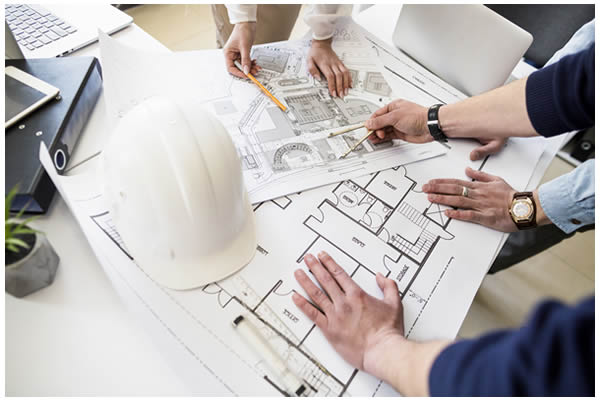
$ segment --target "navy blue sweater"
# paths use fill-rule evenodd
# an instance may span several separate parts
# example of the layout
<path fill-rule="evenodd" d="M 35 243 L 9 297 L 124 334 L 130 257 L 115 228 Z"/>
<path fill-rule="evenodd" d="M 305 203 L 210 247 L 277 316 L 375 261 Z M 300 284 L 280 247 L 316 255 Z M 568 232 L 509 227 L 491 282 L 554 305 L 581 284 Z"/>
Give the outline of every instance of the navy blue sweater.
<path fill-rule="evenodd" d="M 429 378 L 430 394 L 440 396 L 548 396 L 553 395 L 594 396 L 595 312 L 594 297 L 590 297 L 572 308 L 553 301 L 542 302 L 532 314 L 528 322 L 520 329 L 495 332 L 476 339 L 458 341 L 442 351 L 433 364 Z M 594 44 L 588 49 L 562 59 L 558 62 L 530 75 L 526 85 L 526 99 L 529 118 L 538 133 L 545 136 L 551 136 L 577 129 L 588 127 L 594 124 Z"/>

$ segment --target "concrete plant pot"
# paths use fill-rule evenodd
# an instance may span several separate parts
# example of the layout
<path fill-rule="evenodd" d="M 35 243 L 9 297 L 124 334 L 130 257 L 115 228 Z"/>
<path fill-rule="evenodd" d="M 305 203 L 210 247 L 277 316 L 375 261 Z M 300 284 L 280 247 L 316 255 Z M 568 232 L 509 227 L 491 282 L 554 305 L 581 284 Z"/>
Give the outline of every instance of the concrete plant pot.
<path fill-rule="evenodd" d="M 31 246 L 28 248 L 20 248 L 18 253 L 5 250 L 5 291 L 16 297 L 22 297 L 48 286 L 53 282 L 59 262 L 59 258 L 44 234 L 37 233 L 23 235 L 19 237 Z"/>

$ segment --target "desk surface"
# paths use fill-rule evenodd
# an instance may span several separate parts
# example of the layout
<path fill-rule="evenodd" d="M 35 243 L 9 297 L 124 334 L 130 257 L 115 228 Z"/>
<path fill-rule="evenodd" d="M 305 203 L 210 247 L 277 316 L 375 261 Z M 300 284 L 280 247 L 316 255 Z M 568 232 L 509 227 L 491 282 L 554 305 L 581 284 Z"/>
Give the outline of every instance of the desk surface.
<path fill-rule="evenodd" d="M 188 393 L 187 388 L 166 362 L 148 335 L 124 307 L 63 200 L 57 194 L 47 215 L 36 221 L 35 227 L 45 232 L 61 259 L 55 280 L 51 286 L 21 299 L 5 294 L 5 369 L 6 395 L 34 396 L 79 395 L 183 395 Z M 73 158 L 72 165 L 101 149 L 105 136 L 101 134 L 106 127 L 104 98 L 101 97 L 81 138 Z M 138 27 L 133 25 L 114 35 L 121 40 L 134 46 L 153 50 L 167 51 L 165 47 Z M 99 44 L 94 44 L 74 53 L 74 56 L 89 55 L 99 56 Z"/>
<path fill-rule="evenodd" d="M 188 395 L 187 388 L 167 363 L 147 334 L 122 304 L 63 200 L 57 195 L 48 214 L 36 222 L 35 226 L 45 232 L 61 258 L 55 282 L 49 287 L 22 299 L 17 299 L 5 294 L 6 395 L 38 396 L 69 395 Z M 101 134 L 106 130 L 104 98 L 101 97 L 79 143 L 72 160 L 73 165 L 100 150 L 103 146 L 106 135 Z M 382 38 L 391 37 L 393 25 L 399 10 L 398 6 L 377 6 L 363 12 L 358 19 L 361 24 Z M 137 26 L 132 25 L 114 36 L 133 46 L 153 50 L 166 51 L 163 46 Z M 99 55 L 98 43 L 77 51 L 75 55 Z M 390 24 L 382 23 L 380 15 L 390 19 Z"/>

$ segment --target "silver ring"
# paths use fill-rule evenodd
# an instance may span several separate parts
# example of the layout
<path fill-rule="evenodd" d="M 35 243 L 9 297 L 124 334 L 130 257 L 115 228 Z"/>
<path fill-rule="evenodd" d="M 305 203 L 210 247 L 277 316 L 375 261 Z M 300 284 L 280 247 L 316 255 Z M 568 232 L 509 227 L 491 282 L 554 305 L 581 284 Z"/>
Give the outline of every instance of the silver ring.
<path fill-rule="evenodd" d="M 462 189 L 462 196 L 464 197 L 468 197 L 469 191 L 469 189 L 467 187 L 463 186 Z"/>

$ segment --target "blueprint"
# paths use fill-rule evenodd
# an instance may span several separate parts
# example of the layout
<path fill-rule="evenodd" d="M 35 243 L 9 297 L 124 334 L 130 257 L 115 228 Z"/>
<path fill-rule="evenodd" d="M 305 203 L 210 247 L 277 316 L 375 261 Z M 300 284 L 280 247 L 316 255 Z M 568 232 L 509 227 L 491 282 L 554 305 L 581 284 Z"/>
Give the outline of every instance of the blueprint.
<path fill-rule="evenodd" d="M 226 74 L 221 52 L 190 52 L 171 54 L 150 54 L 120 45 L 116 40 L 101 35 L 102 58 L 107 99 L 112 115 L 117 119 L 125 115 L 130 108 L 152 95 L 163 94 L 178 100 L 187 112 L 193 112 L 195 107 L 202 107 L 212 112 L 223 124 L 231 136 L 240 156 L 245 184 L 252 202 L 255 203 L 388 168 L 441 155 L 449 150 L 439 143 L 415 144 L 397 141 L 374 145 L 369 141 L 364 142 L 344 160 L 339 157 L 367 133 L 363 128 L 329 139 L 329 133 L 364 122 L 372 113 L 396 97 L 384 75 L 385 71 L 375 50 L 358 27 L 349 19 L 342 18 L 338 23 L 333 42 L 334 49 L 351 72 L 354 86 L 344 98 L 332 97 L 329 93 L 325 80 L 316 80 L 307 72 L 306 59 L 309 47 L 309 40 L 282 42 L 254 47 L 252 55 L 263 69 L 255 77 L 289 109 L 285 113 L 280 109 L 252 83 Z M 146 84 L 150 76 L 153 83 Z"/>
<path fill-rule="evenodd" d="M 72 176 L 59 176 L 44 146 L 39 158 L 76 219 L 102 267 L 120 296 L 195 395 L 287 396 L 284 386 L 233 328 L 232 321 L 240 315 L 251 320 L 287 365 L 309 388 L 303 396 L 387 396 L 398 395 L 387 384 L 350 366 L 329 345 L 322 334 L 290 301 L 293 291 L 303 292 L 292 275 L 296 268 L 305 268 L 302 259 L 306 253 L 329 252 L 363 289 L 374 296 L 382 297 L 374 278 L 377 271 L 396 281 L 403 301 L 405 332 L 409 339 L 424 340 L 455 337 L 503 235 L 481 226 L 445 218 L 443 207 L 429 203 L 420 188 L 431 178 L 465 178 L 464 168 L 468 166 L 501 176 L 517 190 L 524 190 L 544 146 L 534 139 L 510 140 L 502 153 L 478 162 L 468 161 L 468 154 L 477 145 L 470 141 L 452 140 L 443 155 L 412 163 L 400 160 L 389 168 L 369 173 L 351 174 L 330 184 L 277 197 L 254 205 L 258 247 L 253 260 L 237 273 L 221 281 L 191 290 L 177 291 L 164 288 L 151 279 L 130 255 L 114 224 L 103 195 L 104 180 L 100 168 Z M 464 98 L 462 94 L 430 74 L 403 55 L 362 31 L 362 37 L 382 61 L 383 75 L 393 91 L 422 104 L 449 103 Z M 185 94 L 185 105 L 193 107 L 215 107 L 215 102 L 223 102 L 234 85 L 244 86 L 256 101 L 260 96 L 241 80 L 216 80 L 200 84 L 195 95 Z M 122 87 L 107 86 L 108 109 L 115 120 L 138 102 L 162 89 L 156 82 L 150 81 L 136 96 L 129 97 L 129 90 L 138 90 L 124 82 Z M 210 66 L 223 56 L 217 53 L 182 54 L 190 64 L 177 70 L 182 74 L 193 70 L 198 58 Z M 160 73 L 162 62 L 157 55 L 136 54 L 145 62 L 151 63 L 155 69 L 139 71 L 147 77 Z M 271 61 L 277 69 L 277 57 L 270 53 L 257 53 L 264 63 Z M 126 61 L 116 69 L 126 74 L 133 62 L 123 53 Z M 314 121 L 305 125 L 320 135 L 323 126 Z M 284 174 L 294 174 L 304 170 L 289 164 Z M 104 69 L 107 80 L 117 66 L 109 63 Z M 353 160 L 383 151 L 366 149 Z M 126 48 L 110 45 L 112 52 L 128 52 Z M 233 106 L 222 103 L 223 112 L 230 112 Z M 221 69 L 206 66 L 211 73 L 218 74 Z M 264 46 L 267 52 L 277 47 Z"/>

